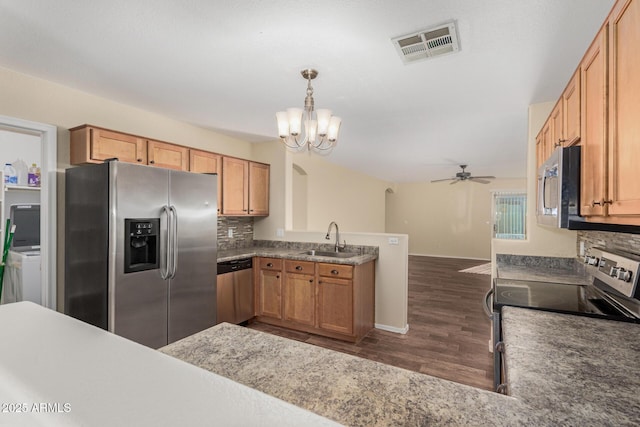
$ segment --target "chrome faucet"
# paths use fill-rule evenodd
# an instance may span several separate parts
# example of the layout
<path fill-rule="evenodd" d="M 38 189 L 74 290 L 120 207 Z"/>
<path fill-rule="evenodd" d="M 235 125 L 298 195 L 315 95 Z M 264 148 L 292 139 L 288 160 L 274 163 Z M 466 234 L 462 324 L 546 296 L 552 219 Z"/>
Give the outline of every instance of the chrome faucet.
<path fill-rule="evenodd" d="M 344 249 L 346 245 L 346 241 L 345 240 L 343 244 L 340 244 L 339 229 L 337 223 L 333 220 L 329 225 L 327 233 L 325 237 L 326 240 L 330 240 L 330 234 L 332 226 L 335 226 L 336 232 L 335 252 L 339 252 L 340 249 Z"/>

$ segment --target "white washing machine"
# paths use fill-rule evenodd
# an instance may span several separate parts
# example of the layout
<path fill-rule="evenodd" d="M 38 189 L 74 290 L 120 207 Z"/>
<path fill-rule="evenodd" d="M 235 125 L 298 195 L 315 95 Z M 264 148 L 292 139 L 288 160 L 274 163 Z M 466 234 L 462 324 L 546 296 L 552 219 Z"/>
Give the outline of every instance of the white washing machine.
<path fill-rule="evenodd" d="M 7 303 L 23 301 L 30 301 L 42 305 L 41 266 L 41 260 L 40 251 L 27 251 L 21 252 L 9 251 L 6 263 L 2 294 L 2 303 Z"/>

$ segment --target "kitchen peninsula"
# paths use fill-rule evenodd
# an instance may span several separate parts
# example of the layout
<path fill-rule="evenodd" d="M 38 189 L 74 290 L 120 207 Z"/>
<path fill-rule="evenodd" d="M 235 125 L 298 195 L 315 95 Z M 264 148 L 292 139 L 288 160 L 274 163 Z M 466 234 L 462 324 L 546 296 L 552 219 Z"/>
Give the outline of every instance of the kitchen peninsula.
<path fill-rule="evenodd" d="M 218 325 L 156 351 L 64 315 L 27 302 L 0 306 L 0 327 L 0 376 L 1 424 L 22 425 L 44 424 L 49 425 L 236 425 L 293 426 L 334 425 L 331 420 L 352 426 L 429 425 L 555 426 L 560 425 L 637 425 L 640 401 L 637 391 L 640 386 L 640 325 L 579 317 L 515 308 L 505 309 L 506 354 L 513 397 L 498 394 L 225 323 Z M 44 403 L 51 411 L 35 412 L 32 405 Z M 574 338 L 560 346 L 570 330 Z M 610 336 L 625 338 L 610 342 Z"/>
<path fill-rule="evenodd" d="M 600 425 L 635 426 L 640 408 L 640 398 L 636 392 L 640 386 L 640 325 L 509 307 L 505 309 L 504 328 L 509 379 L 514 392 L 510 397 L 275 336 L 229 324 L 221 324 L 163 348 L 160 351 L 346 425 L 358 426 L 423 425 L 474 425 L 515 426 Z M 608 341 L 608 336 L 627 337 L 623 340 Z M 563 339 L 571 334 L 573 338 L 563 346 Z"/>

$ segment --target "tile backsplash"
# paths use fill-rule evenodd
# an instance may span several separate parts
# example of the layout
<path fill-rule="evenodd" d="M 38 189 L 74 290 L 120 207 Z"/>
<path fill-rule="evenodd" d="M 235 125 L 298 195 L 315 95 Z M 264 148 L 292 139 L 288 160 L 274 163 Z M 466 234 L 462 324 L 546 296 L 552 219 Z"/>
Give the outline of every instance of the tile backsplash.
<path fill-rule="evenodd" d="M 218 250 L 224 250 L 248 247 L 253 245 L 253 233 L 254 217 L 233 217 L 219 216 L 217 223 L 218 227 L 217 234 L 217 246 Z M 232 230 L 232 237 L 229 237 L 229 230 Z"/>
<path fill-rule="evenodd" d="M 580 242 L 584 242 L 585 250 L 589 249 L 590 247 L 597 246 L 609 249 L 613 249 L 640 254 L 640 235 L 636 234 L 612 232 L 584 230 L 579 230 L 577 236 L 577 249 L 576 253 L 580 255 Z"/>

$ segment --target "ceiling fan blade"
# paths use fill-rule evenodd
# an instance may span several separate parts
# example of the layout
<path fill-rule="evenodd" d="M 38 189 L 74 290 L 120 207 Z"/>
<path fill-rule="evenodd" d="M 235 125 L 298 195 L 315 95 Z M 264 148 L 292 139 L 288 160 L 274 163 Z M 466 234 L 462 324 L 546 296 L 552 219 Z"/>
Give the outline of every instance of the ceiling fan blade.
<path fill-rule="evenodd" d="M 446 179 L 441 179 L 429 181 L 432 183 L 446 181 L 456 179 L 454 178 L 444 178 Z"/>
<path fill-rule="evenodd" d="M 472 178 L 489 179 L 494 179 L 497 177 L 493 176 L 472 176 L 474 177 L 469 177 Z"/>
<path fill-rule="evenodd" d="M 485 184 L 489 184 L 490 182 L 490 181 L 483 179 L 479 179 L 482 177 L 472 177 L 468 179 L 470 180 L 478 183 Z"/>
<path fill-rule="evenodd" d="M 450 185 L 458 183 L 460 180 L 458 179 L 453 180 L 450 184 Z"/>

